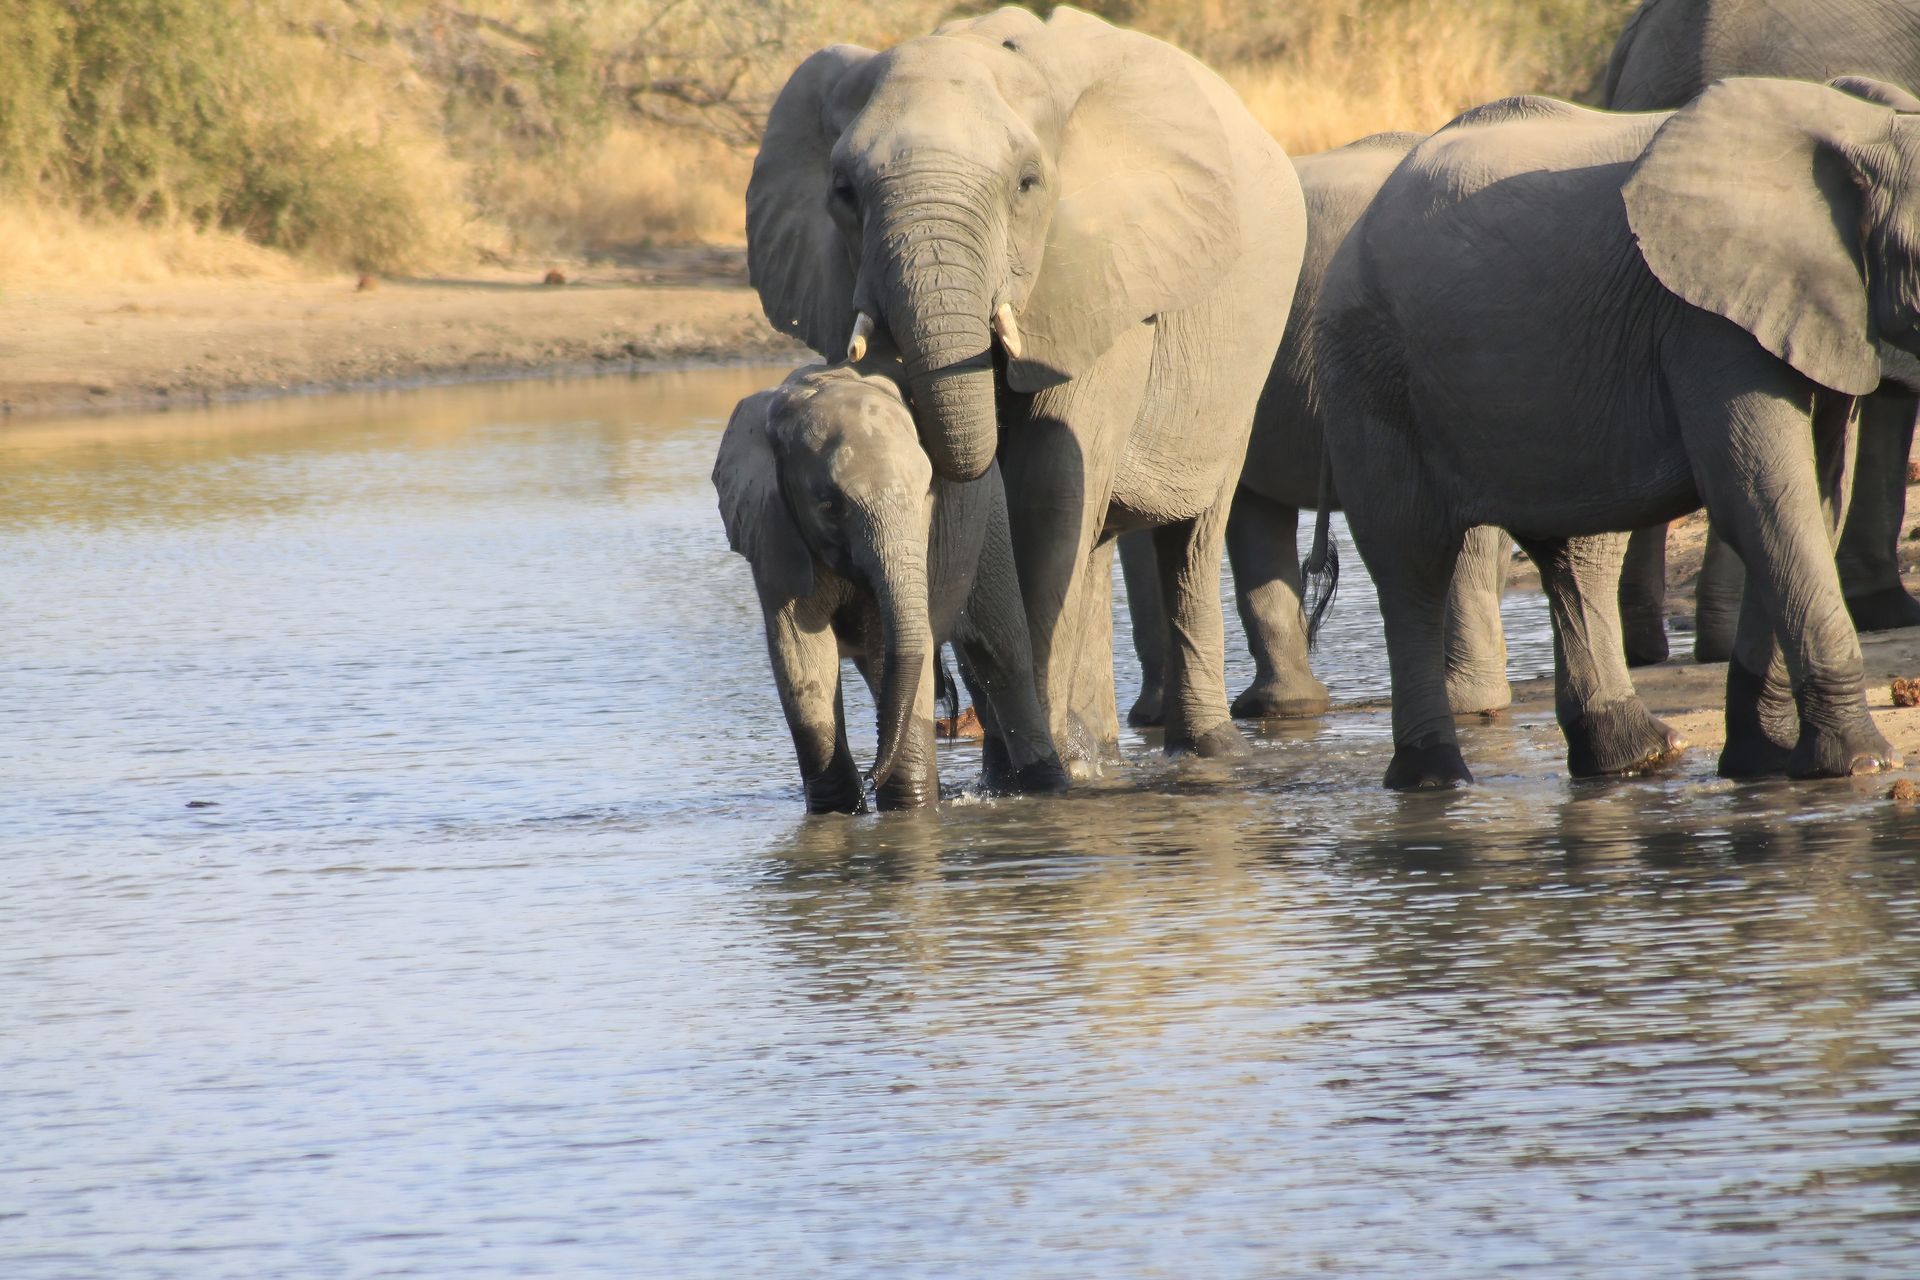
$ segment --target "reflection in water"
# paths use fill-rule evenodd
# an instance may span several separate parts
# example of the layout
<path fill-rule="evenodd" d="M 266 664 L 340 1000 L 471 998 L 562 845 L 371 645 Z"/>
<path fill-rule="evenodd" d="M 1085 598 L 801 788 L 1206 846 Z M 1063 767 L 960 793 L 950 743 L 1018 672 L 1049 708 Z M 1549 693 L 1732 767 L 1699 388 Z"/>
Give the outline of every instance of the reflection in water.
<path fill-rule="evenodd" d="M 725 550 L 705 474 L 731 402 L 777 375 L 746 371 L 305 401 L 0 432 L 0 616 L 7 618 L 0 751 L 0 1275 L 1168 1275 L 1909 1276 L 1920 1272 L 1920 910 L 1912 820 L 1848 785 L 1729 786 L 1700 758 L 1673 779 L 1569 784 L 1550 719 L 1466 728 L 1481 787 L 1398 798 L 1376 788 L 1391 746 L 1380 710 L 1263 730 L 1251 763 L 1167 762 L 1137 738 L 1117 774 L 1067 797 L 989 802 L 964 794 L 978 749 L 951 746 L 940 814 L 805 821 L 743 566 Z M 1377 621 L 1356 588 L 1316 660 L 1341 698 L 1382 691 Z M 1537 595 L 1508 602 L 1518 669 L 1550 662 Z"/>

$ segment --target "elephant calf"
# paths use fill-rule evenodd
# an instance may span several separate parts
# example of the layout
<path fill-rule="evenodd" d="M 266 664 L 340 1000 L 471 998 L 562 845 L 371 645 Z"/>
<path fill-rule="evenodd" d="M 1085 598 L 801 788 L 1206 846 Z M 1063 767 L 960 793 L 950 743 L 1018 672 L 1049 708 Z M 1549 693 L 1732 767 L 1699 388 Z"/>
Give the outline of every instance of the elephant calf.
<path fill-rule="evenodd" d="M 1068 786 L 1034 690 L 1031 651 L 1009 540 L 1004 493 L 996 467 L 969 483 L 935 479 L 897 385 L 847 364 L 797 370 L 778 388 L 748 396 L 734 409 L 712 474 L 731 547 L 750 562 L 762 606 L 772 667 L 797 754 L 810 813 L 862 811 L 865 789 L 847 744 L 840 681 L 841 658 L 851 657 L 872 690 L 880 721 L 877 760 L 870 774 L 881 808 L 918 807 L 938 800 L 932 721 L 937 646 L 952 641 L 985 728 L 986 784 L 994 790 L 1059 791 Z"/>

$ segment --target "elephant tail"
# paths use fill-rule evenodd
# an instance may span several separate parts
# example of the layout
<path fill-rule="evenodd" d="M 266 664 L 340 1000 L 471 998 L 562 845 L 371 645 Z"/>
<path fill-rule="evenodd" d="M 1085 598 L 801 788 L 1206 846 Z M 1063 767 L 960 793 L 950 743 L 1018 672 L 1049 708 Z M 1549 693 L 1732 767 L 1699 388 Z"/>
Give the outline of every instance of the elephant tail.
<path fill-rule="evenodd" d="M 1308 646 L 1310 650 L 1316 642 L 1320 628 L 1334 601 L 1337 590 L 1340 566 L 1337 543 L 1331 534 L 1330 521 L 1334 501 L 1331 462 L 1324 459 L 1319 482 L 1318 506 L 1311 550 L 1302 570 L 1306 580 L 1302 604 Z"/>

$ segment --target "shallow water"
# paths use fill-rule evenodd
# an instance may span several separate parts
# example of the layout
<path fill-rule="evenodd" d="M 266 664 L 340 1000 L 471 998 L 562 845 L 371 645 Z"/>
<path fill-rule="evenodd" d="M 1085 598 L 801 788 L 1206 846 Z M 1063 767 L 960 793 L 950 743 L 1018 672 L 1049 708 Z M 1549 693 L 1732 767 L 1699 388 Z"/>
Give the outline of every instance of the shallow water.
<path fill-rule="evenodd" d="M 805 820 L 744 565 L 726 551 L 705 473 L 732 400 L 778 375 L 739 370 L 276 403 L 0 431 L 0 903 L 0 1276 L 478 1275 L 1904 1277 L 1920 1274 L 1920 850 L 1912 818 L 1846 785 L 1729 786 L 1700 757 L 1666 780 L 1570 784 L 1551 723 L 1535 716 L 1463 731 L 1481 786 L 1448 796 L 1393 797 L 1376 787 L 1388 753 L 1384 716 L 1354 711 L 1265 735 L 1248 765 L 1170 764 L 1136 737 L 1113 777 L 1061 799 L 985 802 L 962 793 L 978 751 L 951 747 L 940 814 Z M 1339 699 L 1385 690 L 1377 623 L 1356 568 L 1317 663 Z M 1537 595 L 1508 600 L 1517 674 L 1551 663 Z"/>

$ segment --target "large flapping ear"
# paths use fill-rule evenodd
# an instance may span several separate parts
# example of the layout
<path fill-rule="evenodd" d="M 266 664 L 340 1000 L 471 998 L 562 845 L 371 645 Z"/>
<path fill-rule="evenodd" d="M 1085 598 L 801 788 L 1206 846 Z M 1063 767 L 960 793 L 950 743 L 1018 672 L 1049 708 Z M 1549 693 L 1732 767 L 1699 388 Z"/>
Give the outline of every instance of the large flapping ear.
<path fill-rule="evenodd" d="M 712 475 L 730 547 L 749 561 L 761 590 L 784 599 L 811 596 L 815 585 L 812 556 L 781 494 L 776 458 L 767 430 L 768 412 L 777 393 L 765 390 L 739 401 L 722 438 Z"/>
<path fill-rule="evenodd" d="M 1057 200 L 1037 279 L 1018 317 L 1024 357 L 1009 366 L 1009 380 L 1017 390 L 1034 390 L 1079 375 L 1127 329 L 1160 312 L 1183 309 L 1207 295 L 1241 251 L 1237 181 L 1228 131 L 1200 78 L 1211 74 L 1172 46 L 1063 6 L 1043 25 L 1002 12 L 979 22 L 1029 28 L 1012 39 L 1030 41 L 1060 86 L 1063 126 L 1057 163 Z"/>
<path fill-rule="evenodd" d="M 1920 99 L 1906 89 L 1894 84 L 1860 75 L 1844 75 L 1826 81 L 1828 86 L 1866 101 L 1876 103 L 1899 113 L 1920 114 Z"/>
<path fill-rule="evenodd" d="M 748 274 L 775 329 L 799 339 L 830 360 L 845 354 L 853 318 L 854 267 L 844 240 L 829 211 L 829 159 L 849 104 L 843 100 L 854 76 L 875 54 L 852 45 L 835 45 L 812 54 L 796 69 L 774 102 L 747 188 Z"/>
<path fill-rule="evenodd" d="M 1731 320 L 1806 377 L 1841 393 L 1859 395 L 1872 391 L 1881 378 L 1862 263 L 1862 180 L 1850 155 L 1889 137 L 1894 114 L 1886 107 L 1815 84 L 1770 79 L 1731 79 L 1718 82 L 1659 127 L 1623 187 L 1627 218 L 1648 266 L 1663 285 L 1685 301 Z"/>

